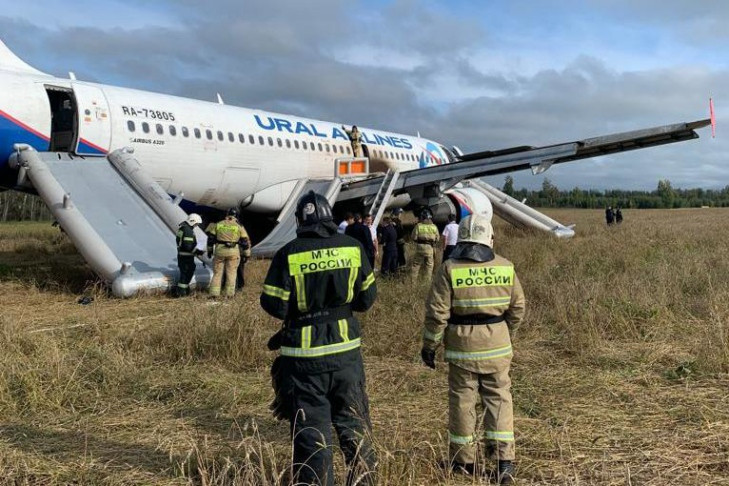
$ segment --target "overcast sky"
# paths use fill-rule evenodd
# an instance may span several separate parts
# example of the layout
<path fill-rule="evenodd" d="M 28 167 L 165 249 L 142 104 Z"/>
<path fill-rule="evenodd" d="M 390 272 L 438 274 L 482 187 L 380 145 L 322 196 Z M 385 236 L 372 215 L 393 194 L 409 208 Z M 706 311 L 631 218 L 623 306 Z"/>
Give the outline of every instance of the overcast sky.
<path fill-rule="evenodd" d="M 674 0 L 485 1 L 477 0 L 349 0 L 155 0 L 78 0 L 71 3 L 66 0 L 0 0 L 0 37 L 16 54 L 38 69 L 64 77 L 73 70 L 80 79 L 210 100 L 220 91 L 226 103 L 424 136 L 468 152 L 522 145 L 543 145 L 708 117 L 708 98 L 713 96 L 717 113 L 717 138 L 712 140 L 710 129 L 702 129 L 698 140 L 552 167 L 545 175 L 559 187 L 655 189 L 658 179 L 667 178 L 677 187 L 723 187 L 729 185 L 728 136 L 723 128 L 729 116 L 729 2 Z M 515 174 L 516 186 L 540 187 L 543 177 L 524 172 Z M 490 181 L 502 186 L 503 176 Z"/>

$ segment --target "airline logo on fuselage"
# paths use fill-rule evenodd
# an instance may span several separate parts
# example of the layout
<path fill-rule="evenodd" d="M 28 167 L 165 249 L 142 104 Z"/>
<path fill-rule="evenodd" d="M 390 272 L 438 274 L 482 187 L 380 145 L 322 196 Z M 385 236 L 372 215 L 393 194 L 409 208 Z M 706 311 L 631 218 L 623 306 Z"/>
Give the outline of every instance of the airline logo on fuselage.
<path fill-rule="evenodd" d="M 340 139 L 349 142 L 349 138 L 343 130 L 335 126 L 330 129 L 318 126 L 314 123 L 307 123 L 300 121 L 294 121 L 283 118 L 278 118 L 267 116 L 263 118 L 257 114 L 253 116 L 257 125 L 262 129 L 270 131 L 275 131 L 292 134 L 304 134 L 321 138 Z M 361 131 L 362 142 L 369 145 L 389 146 L 394 148 L 407 149 L 412 149 L 413 145 L 408 139 L 401 137 L 380 135 Z"/>

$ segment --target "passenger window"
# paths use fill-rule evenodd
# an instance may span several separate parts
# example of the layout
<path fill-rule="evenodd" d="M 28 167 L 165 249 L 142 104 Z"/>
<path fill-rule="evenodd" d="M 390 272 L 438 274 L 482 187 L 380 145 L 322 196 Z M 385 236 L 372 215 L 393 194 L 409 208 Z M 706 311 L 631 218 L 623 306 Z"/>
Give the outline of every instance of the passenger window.
<path fill-rule="evenodd" d="M 148 133 L 150 132 L 150 128 L 148 123 L 147 122 L 143 122 L 142 124 L 142 128 L 144 133 Z"/>
<path fill-rule="evenodd" d="M 268 137 L 268 142 L 270 146 L 273 146 L 274 144 L 272 137 Z"/>
<path fill-rule="evenodd" d="M 282 141 L 280 138 L 277 138 L 277 144 L 280 149 L 283 146 Z"/>
<path fill-rule="evenodd" d="M 182 127 L 182 134 L 185 138 L 189 137 L 189 131 L 187 127 Z"/>
<path fill-rule="evenodd" d="M 318 143 L 318 149 L 321 153 L 323 150 L 323 148 L 321 143 Z"/>
<path fill-rule="evenodd" d="M 128 131 L 133 132 L 135 131 L 135 123 L 132 121 L 130 119 L 127 123 Z"/>
<path fill-rule="evenodd" d="M 327 153 L 331 152 L 330 151 L 330 147 L 329 144 L 325 144 L 325 148 Z"/>
<path fill-rule="evenodd" d="M 224 135 L 222 131 L 217 131 L 217 136 L 219 141 L 223 141 L 224 139 Z"/>
<path fill-rule="evenodd" d="M 302 142 L 302 148 L 303 150 L 307 150 L 308 146 L 307 148 L 307 144 L 306 142 Z"/>
<path fill-rule="evenodd" d="M 249 135 L 248 140 L 249 138 L 249 143 L 251 144 L 255 144 L 255 139 L 253 135 Z"/>
<path fill-rule="evenodd" d="M 299 149 L 299 144 L 298 140 L 294 140 L 294 147 L 295 149 Z"/>
<path fill-rule="evenodd" d="M 336 155 L 337 151 L 337 147 L 336 145 L 332 145 L 332 150 Z"/>
<path fill-rule="evenodd" d="M 195 138 L 200 139 L 201 137 L 201 133 L 200 129 L 196 128 L 194 128 L 194 132 Z"/>
<path fill-rule="evenodd" d="M 265 145 L 264 137 L 263 136 L 259 136 L 258 139 L 260 145 Z"/>
<path fill-rule="evenodd" d="M 212 140 L 213 138 L 213 134 L 211 130 L 209 129 L 207 129 L 206 132 L 206 136 L 208 140 Z"/>
<path fill-rule="evenodd" d="M 164 134 L 164 129 L 162 125 L 160 124 L 156 124 L 156 130 L 157 134 L 161 135 Z"/>
<path fill-rule="evenodd" d="M 314 142 L 310 142 L 310 150 L 312 151 L 316 150 Z"/>
<path fill-rule="evenodd" d="M 228 138 L 229 142 L 234 142 L 235 140 L 235 138 L 232 132 L 228 132 Z"/>
<path fill-rule="evenodd" d="M 288 139 L 285 140 L 286 146 L 286 147 L 290 149 L 291 147 L 291 141 Z"/>
<path fill-rule="evenodd" d="M 349 146 L 347 146 L 345 147 L 347 155 L 350 155 L 351 151 Z"/>
<path fill-rule="evenodd" d="M 241 143 L 245 143 L 245 137 L 244 135 L 239 133 L 238 136 L 240 144 Z"/>
<path fill-rule="evenodd" d="M 169 131 L 172 136 L 176 136 L 177 133 L 176 128 L 175 126 L 171 125 L 169 127 Z"/>

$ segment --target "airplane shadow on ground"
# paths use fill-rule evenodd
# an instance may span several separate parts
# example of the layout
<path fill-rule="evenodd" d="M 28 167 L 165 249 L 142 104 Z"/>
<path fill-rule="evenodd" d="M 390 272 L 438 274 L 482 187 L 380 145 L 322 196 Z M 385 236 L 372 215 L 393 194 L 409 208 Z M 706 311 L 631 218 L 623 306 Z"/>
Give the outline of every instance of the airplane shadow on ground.
<path fill-rule="evenodd" d="M 181 462 L 183 458 L 176 458 L 168 453 L 146 445 L 125 443 L 100 437 L 81 431 L 55 430 L 44 429 L 34 425 L 18 424 L 12 425 L 0 426 L 0 440 L 21 451 L 36 455 L 42 454 L 61 463 L 66 463 L 70 466 L 94 463 L 99 467 L 90 467 L 100 472 L 114 470 L 125 470 L 140 469 L 149 473 L 171 477 L 175 476 L 174 465 Z"/>

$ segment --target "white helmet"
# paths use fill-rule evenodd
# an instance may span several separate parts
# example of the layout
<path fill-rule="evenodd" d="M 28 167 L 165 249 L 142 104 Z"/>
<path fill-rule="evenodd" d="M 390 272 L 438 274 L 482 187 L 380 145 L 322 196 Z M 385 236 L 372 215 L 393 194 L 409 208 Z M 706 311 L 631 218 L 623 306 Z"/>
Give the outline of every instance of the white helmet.
<path fill-rule="evenodd" d="M 489 217 L 483 214 L 476 213 L 466 217 L 460 222 L 458 232 L 458 243 L 464 243 L 468 242 L 481 244 L 489 247 L 493 247 L 493 228 Z"/>
<path fill-rule="evenodd" d="M 192 214 L 189 214 L 187 219 L 186 222 L 191 226 L 200 225 L 202 224 L 202 220 L 201 216 L 195 213 L 190 213 Z"/>

